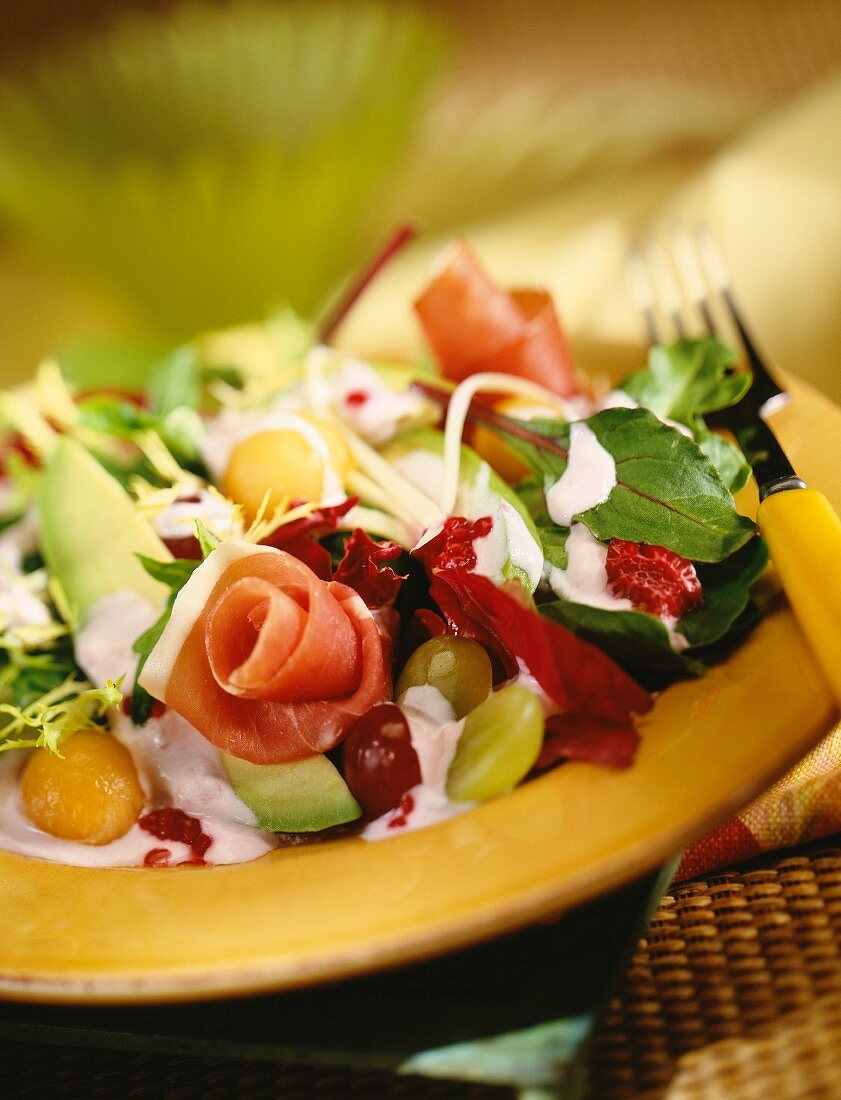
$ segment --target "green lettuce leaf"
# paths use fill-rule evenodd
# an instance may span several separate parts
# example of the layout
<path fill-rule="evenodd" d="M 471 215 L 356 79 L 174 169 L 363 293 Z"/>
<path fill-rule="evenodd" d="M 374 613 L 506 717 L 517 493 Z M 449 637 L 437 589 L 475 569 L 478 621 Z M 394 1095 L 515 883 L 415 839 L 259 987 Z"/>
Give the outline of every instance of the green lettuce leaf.
<path fill-rule="evenodd" d="M 539 606 L 540 613 L 566 627 L 603 650 L 618 663 L 631 672 L 647 670 L 672 673 L 682 676 L 703 674 L 704 666 L 691 658 L 673 650 L 667 628 L 658 617 L 638 611 L 613 611 L 564 600 L 557 600 Z"/>
<path fill-rule="evenodd" d="M 560 527 L 551 520 L 547 511 L 545 494 L 541 484 L 532 478 L 515 487 L 517 494 L 531 516 L 541 544 L 545 560 L 552 566 L 566 570 L 568 563 L 568 555 L 566 549 L 566 541 L 569 535 L 569 528 Z"/>
<path fill-rule="evenodd" d="M 710 646 L 720 641 L 734 626 L 748 607 L 751 588 L 761 575 L 768 563 L 768 548 L 762 537 L 754 537 L 740 550 L 724 561 L 711 565 L 699 565 L 697 570 L 703 591 L 703 600 L 700 606 L 682 618 L 678 628 L 692 648 Z"/>
<path fill-rule="evenodd" d="M 200 406 L 202 383 L 202 375 L 197 352 L 192 348 L 184 346 L 178 349 L 165 359 L 156 367 L 149 380 L 146 390 L 150 411 L 155 416 L 163 418 L 178 408 L 197 410 Z"/>
<path fill-rule="evenodd" d="M 694 435 L 697 443 L 715 467 L 729 491 L 735 494 L 747 484 L 751 474 L 751 465 L 739 446 L 724 436 L 703 427 L 695 431 Z"/>
<path fill-rule="evenodd" d="M 577 517 L 602 541 L 618 538 L 664 546 L 693 561 L 717 562 L 742 547 L 755 533 L 755 523 L 737 512 L 732 497 L 713 465 L 694 441 L 665 425 L 646 409 L 604 409 L 586 422 L 616 463 L 617 482 L 607 501 Z"/>
<path fill-rule="evenodd" d="M 749 592 L 769 561 L 767 548 L 762 538 L 756 537 L 723 562 L 700 566 L 698 570 L 703 589 L 703 603 L 679 622 L 676 629 L 689 643 L 688 649 L 678 653 L 673 649 L 668 631 L 660 619 L 644 612 L 607 610 L 560 599 L 540 605 L 539 611 L 603 649 L 616 661 L 632 672 L 650 671 L 683 675 L 699 675 L 705 669 L 701 658 L 707 659 L 731 632 L 753 624 Z"/>
<path fill-rule="evenodd" d="M 201 562 L 192 560 L 178 559 L 165 562 L 155 560 L 142 555 L 137 555 L 146 572 L 156 579 L 170 587 L 170 593 L 162 613 L 158 620 L 134 641 L 132 648 L 139 658 L 135 680 L 131 696 L 131 718 L 134 725 L 143 726 L 151 715 L 154 699 L 138 682 L 145 663 L 161 636 L 170 618 L 176 597 Z"/>
<path fill-rule="evenodd" d="M 733 351 L 712 337 L 694 340 L 679 340 L 670 345 L 651 347 L 647 368 L 631 373 L 619 387 L 637 402 L 657 415 L 683 424 L 691 430 L 696 441 L 718 471 L 728 489 L 735 493 L 747 483 L 751 467 L 738 446 L 707 428 L 703 420 L 704 415 L 732 406 L 744 396 L 751 384 L 751 375 L 748 371 L 733 372 L 737 357 Z"/>
<path fill-rule="evenodd" d="M 106 394 L 102 394 L 83 399 L 79 404 L 78 422 L 80 426 L 115 437 L 130 440 L 142 432 L 151 430 L 157 432 L 166 447 L 180 463 L 192 468 L 198 459 L 198 446 L 203 430 L 200 417 L 194 409 L 184 405 L 178 405 L 161 415 L 146 410 L 125 399 Z"/>
<path fill-rule="evenodd" d="M 751 384 L 750 372 L 734 372 L 732 368 L 737 361 L 736 353 L 712 337 L 692 340 L 682 339 L 667 346 L 654 346 L 649 350 L 648 367 L 630 374 L 619 387 L 641 405 L 661 417 L 672 419 L 693 428 L 704 415 L 734 405 L 745 395 Z"/>
<path fill-rule="evenodd" d="M 755 525 L 736 511 L 732 495 L 712 461 L 697 443 L 644 408 L 616 408 L 603 410 L 584 421 L 617 463 L 617 483 L 606 502 L 577 516 L 597 538 L 606 541 L 615 537 L 665 546 L 693 561 L 718 561 L 735 551 L 755 534 Z M 524 423 L 497 415 L 488 427 L 497 432 L 524 460 L 546 489 L 566 470 L 571 427 L 562 420 L 532 420 Z M 532 498 L 530 509 L 548 544 L 554 545 L 546 526 L 551 523 Z M 561 563 L 556 544 L 564 540 L 555 536 L 555 553 Z"/>

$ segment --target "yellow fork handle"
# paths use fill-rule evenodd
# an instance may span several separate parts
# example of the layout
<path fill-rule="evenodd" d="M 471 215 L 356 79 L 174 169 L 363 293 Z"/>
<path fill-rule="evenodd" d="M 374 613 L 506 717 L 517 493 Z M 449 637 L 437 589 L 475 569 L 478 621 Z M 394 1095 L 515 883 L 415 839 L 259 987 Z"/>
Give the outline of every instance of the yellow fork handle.
<path fill-rule="evenodd" d="M 758 525 L 769 546 L 770 554 L 783 587 L 816 659 L 841 706 L 841 521 L 826 497 L 816 490 L 793 488 L 771 494 L 760 504 L 757 515 Z"/>

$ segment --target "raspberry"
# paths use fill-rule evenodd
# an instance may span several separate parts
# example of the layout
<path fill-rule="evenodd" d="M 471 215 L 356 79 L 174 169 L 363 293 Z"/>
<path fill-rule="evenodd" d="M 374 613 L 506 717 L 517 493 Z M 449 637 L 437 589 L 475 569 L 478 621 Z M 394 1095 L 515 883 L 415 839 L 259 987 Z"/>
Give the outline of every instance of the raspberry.
<path fill-rule="evenodd" d="M 695 569 L 690 561 L 664 547 L 614 538 L 609 545 L 606 561 L 606 570 L 610 588 L 615 595 L 630 599 L 635 609 L 662 617 L 677 620 L 701 602 L 702 588 Z"/>

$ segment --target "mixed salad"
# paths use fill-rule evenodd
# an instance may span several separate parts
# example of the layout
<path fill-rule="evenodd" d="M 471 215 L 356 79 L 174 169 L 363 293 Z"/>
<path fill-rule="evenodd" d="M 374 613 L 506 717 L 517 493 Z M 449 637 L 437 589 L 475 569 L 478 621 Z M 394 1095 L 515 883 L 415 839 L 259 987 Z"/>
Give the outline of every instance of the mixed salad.
<path fill-rule="evenodd" d="M 0 848 L 77 865 L 197 866 L 250 860 L 281 844 L 354 831 L 374 842 L 460 814 L 568 760 L 611 769 L 631 767 L 640 740 L 635 721 L 652 707 L 654 694 L 676 678 L 697 676 L 757 620 L 749 592 L 766 564 L 766 547 L 733 501 L 751 471 L 741 450 L 705 425 L 704 415 L 737 402 L 751 383 L 729 350 L 711 338 L 652 348 L 647 364 L 607 393 L 577 375 L 551 299 L 542 291 L 504 291 L 489 279 L 466 243 L 457 240 L 444 253 L 414 307 L 430 352 L 412 362 L 368 362 L 328 345 L 334 321 L 319 330 L 286 312 L 263 324 L 205 335 L 158 364 L 143 392 L 74 389 L 56 361 L 43 362 L 32 384 L 0 396 L 5 435 L 0 505 Z"/>

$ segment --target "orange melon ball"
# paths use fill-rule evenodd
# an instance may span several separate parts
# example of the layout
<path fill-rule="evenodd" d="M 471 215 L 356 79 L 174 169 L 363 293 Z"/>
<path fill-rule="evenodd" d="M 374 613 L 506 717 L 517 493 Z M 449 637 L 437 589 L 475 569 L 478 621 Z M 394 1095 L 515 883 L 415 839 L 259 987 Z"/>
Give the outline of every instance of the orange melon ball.
<path fill-rule="evenodd" d="M 253 520 L 260 508 L 266 493 L 270 491 L 268 515 L 284 500 L 320 501 L 325 494 L 325 462 L 306 435 L 293 429 L 284 428 L 259 432 L 244 439 L 233 448 L 227 468 L 221 480 L 221 488 L 227 497 L 242 506 L 249 520 Z M 301 416 L 319 432 L 327 448 L 330 466 L 342 483 L 353 465 L 351 455 L 339 431 L 329 423 L 313 417 Z"/>
<path fill-rule="evenodd" d="M 106 844 L 124 835 L 137 819 L 146 801 L 131 754 L 125 746 L 106 732 L 81 731 L 63 738 L 60 744 L 62 759 L 43 748 L 33 751 L 25 765 L 20 785 L 20 795 L 24 811 L 33 824 L 43 831 L 58 838 L 93 845 Z"/>

